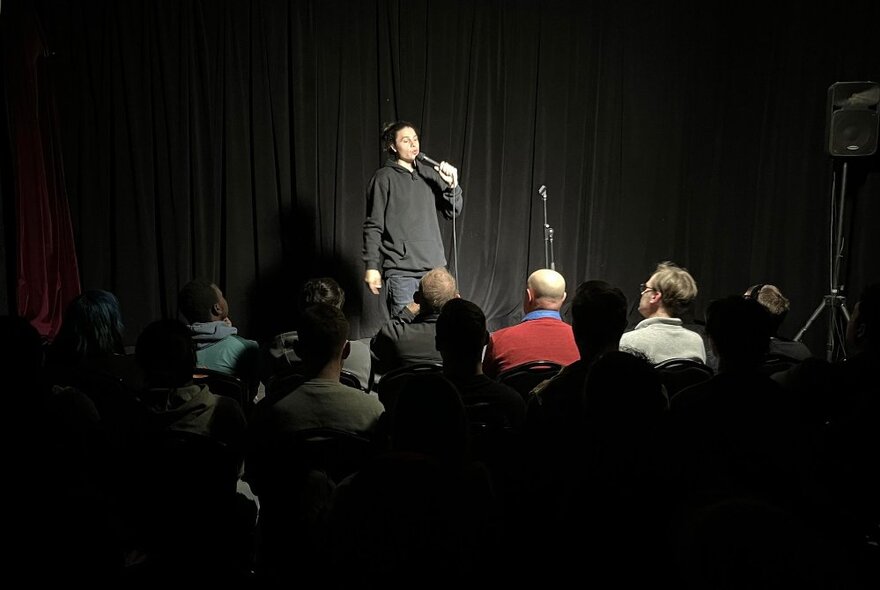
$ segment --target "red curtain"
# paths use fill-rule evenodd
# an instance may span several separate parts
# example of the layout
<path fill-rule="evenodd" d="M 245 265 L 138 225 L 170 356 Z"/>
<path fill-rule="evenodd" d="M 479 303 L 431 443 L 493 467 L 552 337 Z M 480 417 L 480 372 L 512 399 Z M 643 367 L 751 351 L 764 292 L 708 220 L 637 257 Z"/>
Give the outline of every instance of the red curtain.
<path fill-rule="evenodd" d="M 17 243 L 16 302 L 18 314 L 30 320 L 43 336 L 51 340 L 60 328 L 64 306 L 80 292 L 80 286 L 74 238 L 64 183 L 63 165 L 55 102 L 49 78 L 46 74 L 48 50 L 45 44 L 37 16 L 31 9 L 13 10 L 5 24 L 7 85 L 15 183 Z"/>

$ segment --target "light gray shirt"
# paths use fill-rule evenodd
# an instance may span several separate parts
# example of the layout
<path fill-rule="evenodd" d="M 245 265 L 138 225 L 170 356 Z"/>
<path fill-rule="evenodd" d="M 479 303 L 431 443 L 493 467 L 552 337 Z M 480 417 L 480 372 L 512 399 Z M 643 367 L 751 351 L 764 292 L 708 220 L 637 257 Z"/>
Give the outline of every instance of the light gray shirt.
<path fill-rule="evenodd" d="M 697 359 L 706 363 L 706 352 L 702 337 L 697 333 L 683 327 L 680 318 L 655 317 L 643 320 L 631 331 L 623 334 L 620 340 L 620 350 L 625 351 L 629 349 L 638 351 L 646 355 L 650 363 L 655 364 L 673 358 L 682 358 Z"/>

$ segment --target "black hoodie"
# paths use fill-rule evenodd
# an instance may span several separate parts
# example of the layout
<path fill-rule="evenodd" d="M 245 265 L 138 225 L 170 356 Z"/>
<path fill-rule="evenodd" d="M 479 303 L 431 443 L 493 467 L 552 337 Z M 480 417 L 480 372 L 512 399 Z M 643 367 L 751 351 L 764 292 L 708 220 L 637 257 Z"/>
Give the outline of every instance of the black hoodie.
<path fill-rule="evenodd" d="M 429 270 L 447 265 L 436 210 L 441 210 L 448 219 L 461 213 L 462 205 L 462 190 L 460 185 L 450 189 L 434 168 L 415 162 L 413 173 L 390 158 L 374 175 L 368 186 L 366 218 L 363 228 L 364 238 L 363 260 L 367 269 L 382 270 L 385 276 L 421 276 Z"/>

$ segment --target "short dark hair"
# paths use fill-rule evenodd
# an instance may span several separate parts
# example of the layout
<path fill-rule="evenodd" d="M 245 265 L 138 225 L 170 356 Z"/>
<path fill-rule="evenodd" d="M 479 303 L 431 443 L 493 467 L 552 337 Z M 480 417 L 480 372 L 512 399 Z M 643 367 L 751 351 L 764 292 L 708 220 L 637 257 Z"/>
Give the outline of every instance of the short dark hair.
<path fill-rule="evenodd" d="M 308 280 L 302 287 L 298 304 L 299 308 L 302 309 L 312 304 L 323 303 L 342 309 L 345 302 L 345 295 L 344 291 L 336 280 L 330 277 L 321 277 Z"/>
<path fill-rule="evenodd" d="M 458 358 L 470 358 L 479 359 L 486 341 L 487 332 L 485 315 L 478 305 L 464 299 L 456 298 L 449 301 L 444 305 L 436 323 L 436 348 L 441 351 L 451 353 Z"/>
<path fill-rule="evenodd" d="M 212 308 L 219 300 L 215 285 L 206 279 L 200 277 L 192 280 L 183 287 L 178 296 L 178 309 L 190 324 L 210 322 L 212 318 Z"/>
<path fill-rule="evenodd" d="M 324 365 L 340 353 L 347 340 L 349 331 L 349 324 L 341 310 L 334 306 L 323 303 L 318 303 L 309 306 L 302 310 L 300 325 L 298 331 L 297 353 L 305 362 L 314 366 Z"/>
<path fill-rule="evenodd" d="M 393 157 L 396 152 L 392 149 L 395 144 L 397 132 L 407 127 L 412 128 L 418 135 L 418 130 L 415 125 L 410 122 L 404 120 L 400 120 L 385 124 L 382 130 L 381 135 L 382 148 L 388 155 Z"/>
<path fill-rule="evenodd" d="M 772 320 L 769 311 L 757 301 L 739 296 L 731 296 L 712 301 L 707 308 L 706 317 L 706 332 L 713 343 L 722 362 L 732 362 L 739 365 L 760 363 L 768 351 Z"/>
<path fill-rule="evenodd" d="M 591 280 L 581 283 L 576 289 L 571 308 L 573 333 L 582 356 L 586 353 L 595 354 L 613 344 L 617 345 L 627 325 L 627 299 L 621 290 L 604 281 L 598 280 Z"/>

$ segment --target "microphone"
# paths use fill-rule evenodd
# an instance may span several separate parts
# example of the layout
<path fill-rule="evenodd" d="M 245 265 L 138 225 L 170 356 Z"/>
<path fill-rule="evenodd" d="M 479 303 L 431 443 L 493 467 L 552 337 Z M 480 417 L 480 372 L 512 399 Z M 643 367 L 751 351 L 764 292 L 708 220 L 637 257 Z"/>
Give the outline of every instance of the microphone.
<path fill-rule="evenodd" d="M 538 188 L 538 192 L 545 200 L 547 195 L 547 194 L 545 185 L 541 185 L 539 189 Z"/>
<path fill-rule="evenodd" d="M 439 167 L 440 163 L 432 159 L 422 152 L 418 152 L 417 159 L 428 164 L 432 166 Z"/>

